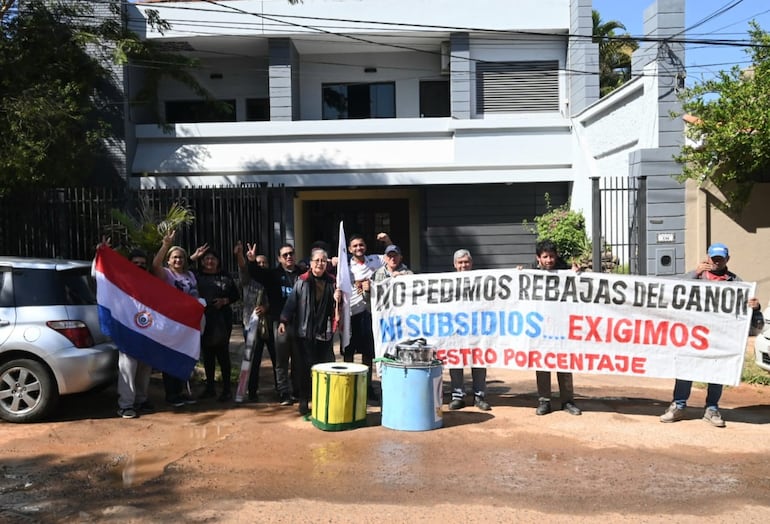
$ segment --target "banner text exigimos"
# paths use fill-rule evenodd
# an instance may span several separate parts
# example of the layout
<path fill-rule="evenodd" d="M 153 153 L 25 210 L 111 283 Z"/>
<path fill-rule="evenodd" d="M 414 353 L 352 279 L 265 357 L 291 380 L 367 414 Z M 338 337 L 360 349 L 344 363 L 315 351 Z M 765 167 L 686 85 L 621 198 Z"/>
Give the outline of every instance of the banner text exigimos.
<path fill-rule="evenodd" d="M 563 271 L 516 270 L 512 269 L 399 276 L 373 288 L 373 326 L 378 357 L 404 340 L 423 337 L 436 347 L 439 356 L 448 367 L 494 367 L 634 375 L 665 378 L 678 378 L 726 384 L 739 384 L 751 314 L 746 301 L 754 294 L 755 284 L 743 282 L 720 282 Z"/>

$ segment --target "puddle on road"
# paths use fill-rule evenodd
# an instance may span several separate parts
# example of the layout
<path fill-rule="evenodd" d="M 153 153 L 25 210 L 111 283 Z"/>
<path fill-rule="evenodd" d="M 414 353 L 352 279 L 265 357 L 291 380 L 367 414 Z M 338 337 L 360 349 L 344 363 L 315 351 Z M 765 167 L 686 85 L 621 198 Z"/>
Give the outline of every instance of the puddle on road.
<path fill-rule="evenodd" d="M 424 457 L 421 447 L 409 445 L 392 441 L 384 440 L 372 447 L 372 459 L 378 462 L 381 466 L 371 473 L 376 481 L 392 485 L 407 485 L 420 484 L 420 477 L 426 469 L 430 468 L 431 464 L 424 463 Z"/>
<path fill-rule="evenodd" d="M 176 432 L 168 435 L 170 440 L 163 444 L 155 446 L 151 449 L 119 457 L 111 464 L 110 475 L 112 481 L 125 488 L 136 486 L 148 481 L 161 475 L 167 465 L 194 450 L 227 437 L 229 433 L 219 424 L 200 424 L 199 420 L 194 426 L 186 426 L 184 431 Z"/>

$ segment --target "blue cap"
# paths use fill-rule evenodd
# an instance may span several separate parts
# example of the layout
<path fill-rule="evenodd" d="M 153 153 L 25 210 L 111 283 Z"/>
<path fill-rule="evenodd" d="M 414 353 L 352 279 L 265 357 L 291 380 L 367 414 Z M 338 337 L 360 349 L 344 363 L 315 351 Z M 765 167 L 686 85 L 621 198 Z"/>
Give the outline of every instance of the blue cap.
<path fill-rule="evenodd" d="M 384 253 L 387 255 L 394 252 L 400 255 L 401 253 L 400 249 L 395 245 L 390 245 L 388 246 L 387 246 Z"/>
<path fill-rule="evenodd" d="M 708 247 L 707 253 L 710 258 L 717 257 L 721 257 L 726 258 L 729 256 L 729 252 L 728 248 L 725 244 L 719 243 L 715 243 Z"/>

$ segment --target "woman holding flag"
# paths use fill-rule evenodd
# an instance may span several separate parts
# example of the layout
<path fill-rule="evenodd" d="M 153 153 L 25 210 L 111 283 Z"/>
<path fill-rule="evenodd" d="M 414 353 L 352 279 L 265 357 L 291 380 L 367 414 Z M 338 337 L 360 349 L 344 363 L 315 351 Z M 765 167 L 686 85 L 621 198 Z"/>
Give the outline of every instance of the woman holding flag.
<path fill-rule="evenodd" d="M 196 276 L 188 269 L 188 258 L 187 253 L 182 247 L 173 245 L 176 230 L 169 230 L 163 238 L 161 247 L 154 257 L 152 271 L 156 276 L 177 289 L 195 298 L 199 298 Z M 197 402 L 183 391 L 185 382 L 174 376 L 164 372 L 163 377 L 166 401 L 175 407 L 181 407 L 187 404 L 193 404 Z"/>

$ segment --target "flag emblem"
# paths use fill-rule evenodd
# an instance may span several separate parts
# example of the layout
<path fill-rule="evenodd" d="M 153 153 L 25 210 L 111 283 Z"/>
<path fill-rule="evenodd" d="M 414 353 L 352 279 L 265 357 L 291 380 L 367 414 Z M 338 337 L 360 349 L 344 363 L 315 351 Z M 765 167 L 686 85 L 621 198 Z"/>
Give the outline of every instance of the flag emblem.
<path fill-rule="evenodd" d="M 145 310 L 140 312 L 136 314 L 134 320 L 137 327 L 144 329 L 152 326 L 153 322 L 153 317 L 151 312 Z"/>

